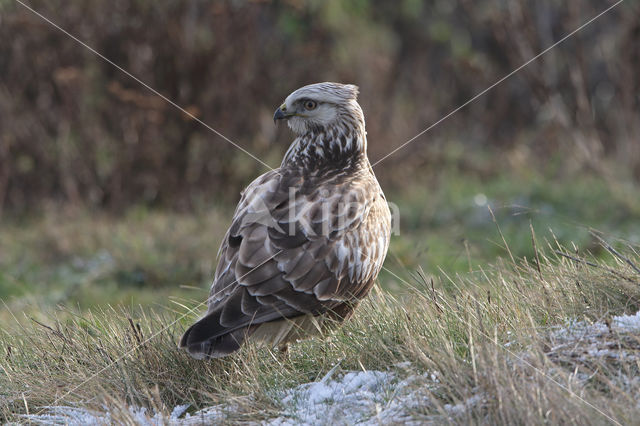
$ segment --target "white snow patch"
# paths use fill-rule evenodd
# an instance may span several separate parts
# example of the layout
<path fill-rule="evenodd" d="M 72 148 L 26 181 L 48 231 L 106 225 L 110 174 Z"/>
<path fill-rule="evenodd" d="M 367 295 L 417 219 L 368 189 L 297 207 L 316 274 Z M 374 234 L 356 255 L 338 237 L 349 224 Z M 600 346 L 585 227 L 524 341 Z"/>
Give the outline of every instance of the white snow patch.
<path fill-rule="evenodd" d="M 31 423 L 42 425 L 69 425 L 73 426 L 88 425 L 109 425 L 114 423 L 110 412 L 103 412 L 95 411 L 83 408 L 68 406 L 48 406 L 44 413 L 27 415 L 22 416 Z M 155 426 L 164 424 L 162 417 L 157 415 L 151 416 L 147 416 L 147 408 L 135 407 L 130 407 L 127 415 L 138 424 Z"/>
<path fill-rule="evenodd" d="M 592 324 L 588 324 L 582 321 L 575 321 L 571 322 L 565 327 L 557 328 L 551 332 L 550 337 L 554 346 L 551 350 L 552 352 L 572 345 L 581 344 L 586 353 L 593 356 L 609 356 L 613 354 L 610 347 L 607 343 L 617 344 L 620 335 L 624 335 L 629 334 L 634 335 L 640 331 L 640 311 L 633 315 L 614 316 L 608 324 L 597 322 Z"/>
<path fill-rule="evenodd" d="M 377 371 L 348 372 L 336 380 L 325 380 L 303 384 L 282 393 L 281 398 L 283 409 L 283 415 L 262 424 L 275 426 L 341 424 L 375 425 L 391 423 L 422 424 L 414 416 L 431 405 L 426 390 L 434 384 L 427 375 L 413 376 L 399 381 L 394 373 Z"/>
<path fill-rule="evenodd" d="M 640 378 L 636 375 L 637 367 L 640 363 L 640 311 L 634 315 L 613 316 L 607 323 L 599 322 L 589 324 L 582 321 L 575 321 L 562 328 L 557 328 L 550 333 L 549 337 L 551 346 L 546 353 L 551 360 L 556 360 L 574 370 L 573 376 L 581 382 L 588 382 L 593 377 L 595 368 L 606 370 L 612 385 L 624 391 L 630 398 L 640 401 Z"/>
<path fill-rule="evenodd" d="M 93 411 L 87 409 L 68 406 L 51 406 L 46 408 L 45 413 L 41 414 L 34 414 L 21 416 L 30 422 L 41 425 L 70 425 L 74 426 L 79 425 L 106 425 L 110 424 L 110 416 L 105 414 Z"/>
<path fill-rule="evenodd" d="M 176 419 L 180 417 L 190 406 L 190 404 L 186 404 L 182 405 L 175 406 L 171 413 L 170 417 Z"/>
<path fill-rule="evenodd" d="M 129 407 L 126 416 L 119 416 L 128 418 L 138 425 L 145 426 L 166 426 L 213 424 L 225 420 L 231 406 L 212 406 L 180 418 L 190 406 L 189 404 L 175 406 L 168 418 L 159 413 L 148 412 L 145 407 Z M 34 414 L 22 416 L 31 423 L 42 425 L 66 425 L 73 426 L 96 425 L 110 425 L 117 422 L 112 417 L 112 413 L 107 410 L 103 412 L 95 411 L 84 408 L 65 406 L 49 406 L 43 414 Z"/>
<path fill-rule="evenodd" d="M 279 392 L 274 397 L 282 404 L 282 414 L 278 417 L 261 423 L 266 426 L 346 424 L 371 425 L 398 423 L 410 425 L 424 423 L 416 419 L 416 414 L 425 413 L 429 407 L 432 412 L 433 408 L 427 392 L 435 389 L 438 383 L 438 373 L 431 372 L 420 375 L 414 375 L 402 380 L 394 372 L 372 371 L 348 372 L 336 379 L 330 379 L 332 371 L 320 381 L 302 384 L 294 388 Z M 228 414 L 237 409 L 228 404 L 223 404 L 207 408 L 192 414 L 185 413 L 189 405 L 190 404 L 175 406 L 169 418 L 140 407 L 130 407 L 127 414 L 136 424 L 146 426 L 215 424 L 229 419 Z M 113 414 L 106 409 L 102 412 L 67 406 L 46 407 L 45 413 L 22 416 L 27 420 L 36 424 L 49 425 L 109 425 L 115 422 Z"/>
<path fill-rule="evenodd" d="M 445 404 L 444 407 L 445 411 L 446 411 L 452 415 L 461 415 L 468 412 L 472 408 L 478 405 L 486 402 L 482 395 L 474 395 L 469 398 L 463 402 L 454 405 L 450 404 Z"/>
<path fill-rule="evenodd" d="M 628 332 L 636 331 L 640 331 L 640 311 L 633 315 L 626 315 L 618 316 L 613 318 L 613 322 L 614 326 L 625 331 L 630 331 Z"/>

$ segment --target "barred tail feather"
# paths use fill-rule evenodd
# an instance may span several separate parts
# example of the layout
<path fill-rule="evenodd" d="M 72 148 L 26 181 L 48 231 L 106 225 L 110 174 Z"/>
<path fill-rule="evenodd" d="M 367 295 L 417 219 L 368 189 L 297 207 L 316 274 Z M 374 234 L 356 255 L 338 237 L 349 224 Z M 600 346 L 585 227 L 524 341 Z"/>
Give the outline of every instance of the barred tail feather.
<path fill-rule="evenodd" d="M 248 335 L 253 331 L 251 326 L 244 327 L 219 335 L 220 327 L 218 315 L 210 315 L 201 319 L 186 330 L 179 343 L 179 348 L 185 348 L 190 355 L 196 359 L 217 358 L 226 356 L 238 350 Z"/>

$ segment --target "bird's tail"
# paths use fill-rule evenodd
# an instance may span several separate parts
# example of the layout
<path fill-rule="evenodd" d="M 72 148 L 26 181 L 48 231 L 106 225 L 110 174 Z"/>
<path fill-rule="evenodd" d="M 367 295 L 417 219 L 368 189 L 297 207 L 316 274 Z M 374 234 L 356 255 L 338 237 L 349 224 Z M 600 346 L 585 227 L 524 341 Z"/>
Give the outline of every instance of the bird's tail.
<path fill-rule="evenodd" d="M 232 353 L 238 350 L 248 335 L 253 331 L 251 326 L 244 327 L 222 334 L 214 332 L 220 329 L 219 319 L 217 315 L 207 315 L 187 329 L 180 340 L 179 347 L 186 349 L 189 354 L 196 359 L 215 358 L 223 357 Z"/>

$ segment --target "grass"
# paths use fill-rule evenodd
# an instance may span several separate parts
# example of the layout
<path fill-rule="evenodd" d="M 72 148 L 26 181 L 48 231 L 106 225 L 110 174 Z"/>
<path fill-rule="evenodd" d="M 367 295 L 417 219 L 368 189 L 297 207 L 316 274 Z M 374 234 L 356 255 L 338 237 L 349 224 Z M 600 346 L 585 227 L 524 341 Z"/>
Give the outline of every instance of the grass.
<path fill-rule="evenodd" d="M 639 373 L 638 359 L 617 360 L 615 364 L 579 362 L 568 357 L 551 359 L 548 355 L 548 329 L 576 318 L 591 322 L 626 312 L 636 312 L 640 304 L 640 276 L 623 258 L 638 265 L 640 258 L 632 246 L 624 254 L 610 262 L 584 258 L 584 262 L 539 253 L 540 264 L 502 262 L 477 274 L 463 274 L 448 278 L 449 284 L 418 274 L 408 289 L 411 297 L 402 297 L 377 289 L 346 325 L 326 335 L 295 344 L 287 357 L 249 345 L 230 358 L 208 362 L 195 361 L 176 348 L 176 340 L 190 318 L 147 310 L 113 308 L 79 313 L 67 310 L 39 322 L 17 317 L 11 326 L 3 326 L 0 347 L 3 358 L 0 382 L 3 420 L 17 420 L 16 415 L 37 412 L 47 405 L 78 404 L 96 409 L 111 407 L 122 422 L 131 422 L 124 407 L 131 405 L 148 407 L 168 415 L 174 405 L 191 402 L 195 408 L 224 403 L 235 403 L 228 421 L 267 419 L 279 412 L 276 391 L 323 377 L 339 360 L 341 370 L 400 370 L 406 375 L 429 371 L 438 373 L 440 386 L 424 390 L 431 403 L 411 414 L 418 420 L 438 420 L 459 423 L 475 422 L 560 423 L 600 424 L 609 422 L 606 415 L 628 424 L 640 415 L 640 407 L 628 401 L 640 395 L 638 384 L 625 388 L 616 380 L 621 370 Z M 445 405 L 464 402 L 474 395 L 482 395 L 484 400 L 453 419 L 446 416 Z"/>
<path fill-rule="evenodd" d="M 32 218 L 25 222 L 5 224 L 0 231 L 0 295 L 11 309 L 17 311 L 28 310 L 33 316 L 59 305 L 74 306 L 82 310 L 107 304 L 135 306 L 140 304 L 166 309 L 168 297 L 206 298 L 206 287 L 215 269 L 215 254 L 231 213 L 222 208 L 209 211 L 205 214 L 193 215 L 154 211 L 138 208 L 130 211 L 118 219 L 99 213 L 76 210 L 64 213 L 49 213 L 40 218 Z M 1 310 L 0 319 L 7 320 L 7 310 Z"/>
<path fill-rule="evenodd" d="M 394 241 L 391 260 L 399 267 L 411 270 L 420 267 L 435 274 L 440 268 L 452 273 L 472 270 L 493 261 L 496 257 L 506 255 L 504 244 L 496 230 L 497 222 L 515 257 L 533 258 L 534 252 L 531 242 L 530 223 L 541 241 L 558 241 L 564 245 L 574 244 L 599 256 L 607 256 L 591 233 L 590 229 L 597 229 L 611 235 L 619 235 L 636 244 L 640 242 L 640 191 L 636 185 L 615 184 L 595 175 L 583 175 L 568 179 L 558 179 L 531 172 L 505 173 L 486 179 L 475 178 L 453 168 L 440 174 L 427 189 L 420 185 L 413 185 L 390 200 L 398 204 L 401 215 L 402 235 Z M 492 208 L 494 218 L 488 208 Z"/>
<path fill-rule="evenodd" d="M 229 223 L 233 207 L 222 205 L 186 214 L 135 207 L 118 216 L 93 211 L 66 209 L 54 205 L 40 216 L 23 219 L 12 218 L 0 223 L 0 296 L 11 310 L 37 316 L 59 305 L 85 310 L 106 305 L 152 306 L 162 311 L 172 307 L 171 298 L 179 301 L 204 299 L 216 266 L 215 256 L 221 239 Z M 556 240 L 564 246 L 574 244 L 598 257 L 608 256 L 589 231 L 594 228 L 613 236 L 620 236 L 634 244 L 640 244 L 640 189 L 632 185 L 612 184 L 604 178 L 588 175 L 555 181 L 534 172 L 500 173 L 484 178 L 463 173 L 455 163 L 445 166 L 436 178 L 417 177 L 414 184 L 387 191 L 388 199 L 399 207 L 400 215 L 400 234 L 393 237 L 386 265 L 394 274 L 383 271 L 379 280 L 384 289 L 396 293 L 404 291 L 406 285 L 393 274 L 407 281 L 418 267 L 431 274 L 467 272 L 486 265 L 500 256 L 507 256 L 505 245 L 495 227 L 498 223 L 514 257 L 533 259 L 530 226 L 534 227 L 540 244 Z M 8 310 L 0 308 L 0 321 L 8 320 Z M 425 182 L 431 182 L 432 187 L 425 188 Z"/>
<path fill-rule="evenodd" d="M 401 234 L 394 237 L 379 285 L 346 326 L 292 346 L 288 358 L 248 345 L 236 356 L 210 362 L 194 361 L 175 347 L 182 330 L 200 313 L 215 266 L 215 254 L 232 212 L 228 206 L 219 206 L 189 214 L 134 208 L 117 217 L 84 210 L 62 210 L 54 206 L 39 217 L 5 219 L 0 228 L 0 417 L 3 422 L 19 420 L 21 414 L 41 412 L 47 405 L 75 405 L 101 410 L 109 406 L 115 422 L 134 423 L 127 406 L 141 406 L 168 415 L 176 404 L 192 403 L 192 409 L 226 403 L 229 422 L 266 419 L 277 416 L 282 408 L 277 391 L 321 378 L 337 364 L 340 371 L 392 369 L 401 377 L 436 371 L 440 382 L 418 387 L 430 403 L 409 413 L 419 420 L 459 423 L 608 423 L 607 415 L 625 424 L 638 418 L 640 407 L 631 402 L 640 398 L 638 383 L 624 379 L 639 374 L 638 358 L 613 359 L 576 356 L 584 341 L 565 351 L 553 351 L 552 330 L 578 320 L 593 323 L 621 313 L 635 313 L 640 305 L 640 275 L 630 264 L 638 265 L 640 190 L 591 175 L 552 182 L 533 172 L 510 173 L 508 180 L 500 173 L 482 178 L 467 175 L 448 165 L 426 191 L 421 181 L 387 195 L 401 210 Z M 613 335 L 606 338 L 621 350 L 636 355 L 640 344 L 637 336 Z M 475 396 L 482 400 L 453 418 L 446 405 L 462 404 Z M 603 234 L 619 254 L 598 239 Z"/>

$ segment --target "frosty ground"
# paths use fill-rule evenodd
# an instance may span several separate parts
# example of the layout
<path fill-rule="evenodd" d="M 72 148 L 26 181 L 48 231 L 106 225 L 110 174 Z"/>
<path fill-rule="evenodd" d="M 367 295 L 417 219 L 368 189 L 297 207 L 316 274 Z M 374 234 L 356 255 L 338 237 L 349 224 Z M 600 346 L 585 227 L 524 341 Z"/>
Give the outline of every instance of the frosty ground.
<path fill-rule="evenodd" d="M 441 382 L 437 371 L 407 376 L 406 372 L 411 370 L 410 362 L 403 362 L 386 371 L 341 371 L 339 363 L 320 380 L 306 383 L 288 389 L 276 391 L 271 396 L 281 411 L 278 416 L 254 423 L 273 426 L 341 424 L 373 425 L 394 423 L 411 424 L 461 422 L 468 417 L 472 410 L 482 410 L 482 405 L 495 396 L 480 391 L 464 400 L 451 404 L 438 404 L 431 395 L 438 393 Z M 620 361 L 640 364 L 640 311 L 634 315 L 614 316 L 605 322 L 587 323 L 583 321 L 572 321 L 564 327 L 552 327 L 546 335 L 549 346 L 544 350 L 550 359 L 575 370 L 577 381 L 589 381 L 589 376 L 580 372 L 580 365 L 606 364 L 612 367 L 619 367 Z M 238 407 L 233 403 L 215 405 L 188 414 L 189 404 L 179 405 L 173 408 L 168 416 L 138 407 L 127 407 L 130 421 L 142 425 L 186 425 L 224 423 L 230 419 L 229 414 L 237 411 Z M 23 419 L 38 424 L 58 424 L 79 425 L 112 423 L 112 414 L 108 411 L 96 411 L 70 406 L 56 406 L 47 408 L 46 414 L 24 415 Z M 640 376 L 627 374 L 624 369 L 618 368 L 618 374 L 608 377 L 614 385 L 628 392 L 629 400 L 640 406 Z M 512 354 L 512 361 L 517 364 L 528 363 L 526 354 Z M 566 388 L 566 398 L 572 398 L 571 391 Z"/>

